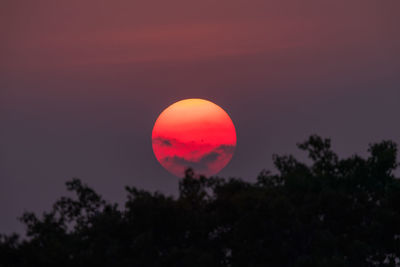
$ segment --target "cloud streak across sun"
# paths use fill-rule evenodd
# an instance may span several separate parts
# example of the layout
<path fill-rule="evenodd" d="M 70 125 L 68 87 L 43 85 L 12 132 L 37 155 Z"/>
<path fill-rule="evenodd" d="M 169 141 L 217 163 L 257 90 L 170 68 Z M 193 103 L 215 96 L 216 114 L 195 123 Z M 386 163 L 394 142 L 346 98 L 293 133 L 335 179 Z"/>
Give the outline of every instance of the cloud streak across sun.
<path fill-rule="evenodd" d="M 193 168 L 195 172 L 209 176 L 217 173 L 228 164 L 233 155 L 236 145 L 236 132 L 233 123 L 229 116 L 223 109 L 209 101 L 198 99 L 188 99 L 177 102 L 163 111 L 158 118 L 154 126 L 152 136 L 153 150 L 156 157 L 160 164 L 170 172 L 181 178 L 186 168 Z"/>

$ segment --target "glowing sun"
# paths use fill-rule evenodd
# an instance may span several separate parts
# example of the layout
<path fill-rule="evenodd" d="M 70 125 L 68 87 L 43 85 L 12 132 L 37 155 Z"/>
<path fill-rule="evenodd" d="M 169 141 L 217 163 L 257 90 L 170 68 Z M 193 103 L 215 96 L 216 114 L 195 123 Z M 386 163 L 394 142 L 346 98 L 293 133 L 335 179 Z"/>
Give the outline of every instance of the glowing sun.
<path fill-rule="evenodd" d="M 186 99 L 177 102 L 166 108 L 158 117 L 153 128 L 152 135 L 152 145 L 155 156 L 163 167 L 173 174 L 179 177 L 183 177 L 185 170 L 190 167 L 197 173 L 208 176 L 216 174 L 228 164 L 232 157 L 236 146 L 236 133 L 234 125 L 228 114 L 219 106 L 209 101 L 201 99 Z"/>

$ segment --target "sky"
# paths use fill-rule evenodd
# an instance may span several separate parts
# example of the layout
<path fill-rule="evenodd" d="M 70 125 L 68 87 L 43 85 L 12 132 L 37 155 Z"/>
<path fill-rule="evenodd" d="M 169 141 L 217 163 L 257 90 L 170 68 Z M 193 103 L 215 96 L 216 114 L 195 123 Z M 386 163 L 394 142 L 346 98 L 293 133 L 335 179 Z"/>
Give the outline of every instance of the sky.
<path fill-rule="evenodd" d="M 220 174 L 224 177 L 237 177 L 253 182 L 262 169 L 273 169 L 271 154 L 292 154 L 301 157 L 295 146 L 313 133 L 332 139 L 334 149 L 343 157 L 357 153 L 365 156 L 368 144 L 386 139 L 400 143 L 400 27 L 400 0 L 342 0 L 329 1 L 311 0 L 219 0 L 188 1 L 184 0 L 111 1 L 99 0 L 40 0 L 34 1 L 2 0 L 0 7 L 0 233 L 20 232 L 25 228 L 15 219 L 25 211 L 44 212 L 59 197 L 66 194 L 64 183 L 73 177 L 79 177 L 110 201 L 122 203 L 126 196 L 124 185 L 176 195 L 179 179 L 168 173 L 157 161 L 152 151 L 151 132 L 158 115 L 173 102 L 188 98 L 204 98 L 222 107 L 231 117 L 237 132 L 237 146 L 232 160 Z"/>

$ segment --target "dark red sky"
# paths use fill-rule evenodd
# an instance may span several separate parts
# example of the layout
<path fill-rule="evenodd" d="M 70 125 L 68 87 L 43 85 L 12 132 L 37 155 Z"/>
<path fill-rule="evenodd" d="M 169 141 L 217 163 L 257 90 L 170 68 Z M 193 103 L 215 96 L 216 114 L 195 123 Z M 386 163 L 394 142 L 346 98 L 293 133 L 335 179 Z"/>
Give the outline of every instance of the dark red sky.
<path fill-rule="evenodd" d="M 163 169 L 156 160 L 152 152 L 151 135 L 153 124 L 161 111 L 174 102 L 186 98 L 206 98 L 221 106 L 230 114 L 237 130 L 237 147 L 232 162 L 221 172 L 222 176 L 236 175 L 252 181 L 262 168 L 271 168 L 271 154 L 276 153 L 296 153 L 295 144 L 313 133 L 332 138 L 335 149 L 343 155 L 365 152 L 368 143 L 388 138 L 400 143 L 400 29 L 400 1 L 339 0 L 329 1 L 204 0 L 200 1 L 175 0 L 119 1 L 100 0 L 36 1 L 2 0 L 0 6 L 0 215 L 0 232 L 21 231 L 15 218 L 25 210 L 41 211 L 49 208 L 53 201 L 65 192 L 63 182 L 72 177 L 80 177 L 111 201 L 122 201 L 125 197 L 124 184 L 169 193 L 176 193 L 178 180 Z"/>

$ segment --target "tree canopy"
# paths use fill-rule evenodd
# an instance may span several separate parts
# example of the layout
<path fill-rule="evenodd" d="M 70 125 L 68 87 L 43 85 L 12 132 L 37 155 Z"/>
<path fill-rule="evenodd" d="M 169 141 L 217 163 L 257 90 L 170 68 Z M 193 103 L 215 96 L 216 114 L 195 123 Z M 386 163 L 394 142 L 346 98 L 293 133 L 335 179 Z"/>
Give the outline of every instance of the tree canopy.
<path fill-rule="evenodd" d="M 304 266 L 352 266 L 398 266 L 400 254 L 400 180 L 393 175 L 397 165 L 397 145 L 389 140 L 369 146 L 369 157 L 365 158 L 355 155 L 341 160 L 331 148 L 331 141 L 317 136 L 312 136 L 306 141 L 297 146 L 311 158 L 311 164 L 304 163 L 290 155 L 273 157 L 277 172 L 262 171 L 255 182 L 247 182 L 240 179 L 196 176 L 189 168 L 179 184 L 179 196 L 173 197 L 156 192 L 149 192 L 132 187 L 126 187 L 127 197 L 124 208 L 106 201 L 96 192 L 77 178 L 66 183 L 67 189 L 75 193 L 75 197 L 62 197 L 54 203 L 53 208 L 40 216 L 30 213 L 24 213 L 20 219 L 26 226 L 26 238 L 21 239 L 17 234 L 0 236 L 0 266 L 142 266 L 206 267 L 219 266 L 277 266 L 281 267 Z"/>

